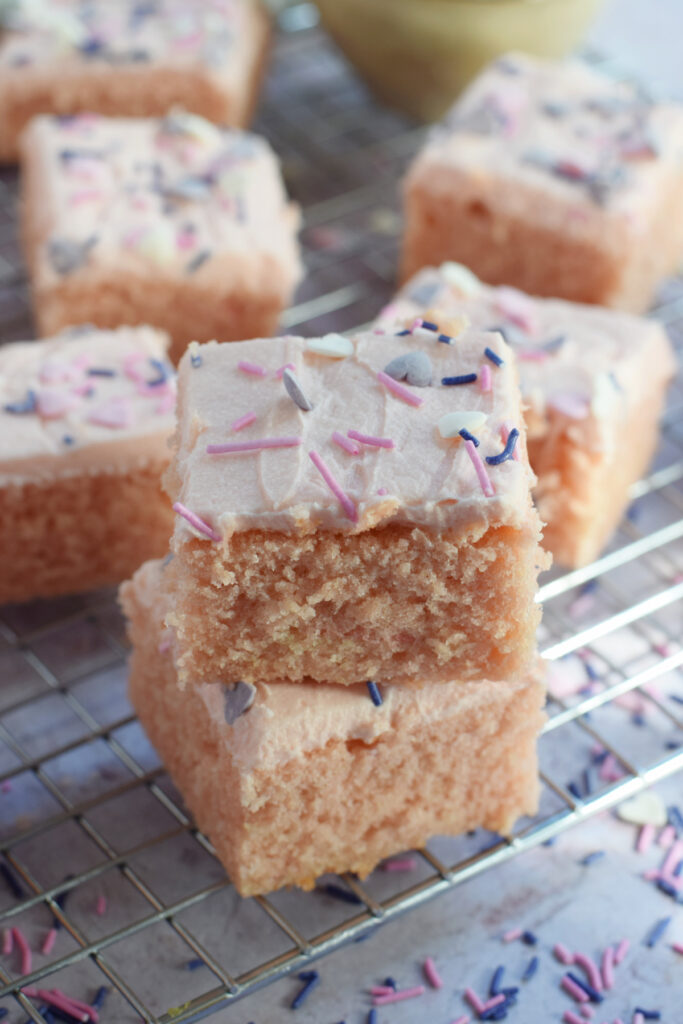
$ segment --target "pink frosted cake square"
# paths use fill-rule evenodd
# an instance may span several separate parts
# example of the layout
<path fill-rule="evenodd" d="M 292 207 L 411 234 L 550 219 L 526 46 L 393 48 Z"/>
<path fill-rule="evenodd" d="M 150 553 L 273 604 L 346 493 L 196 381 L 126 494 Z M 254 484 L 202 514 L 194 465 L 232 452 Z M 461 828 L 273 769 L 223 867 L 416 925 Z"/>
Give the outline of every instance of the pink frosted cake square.
<path fill-rule="evenodd" d="M 421 268 L 452 260 L 465 264 L 487 283 L 513 285 L 531 294 L 599 304 L 639 312 L 648 306 L 659 281 L 676 269 L 683 253 L 683 106 L 657 103 L 633 85 L 613 79 L 577 60 L 554 64 L 515 54 L 496 61 L 473 82 L 440 128 L 435 130 L 411 166 L 404 184 L 405 226 L 402 267 L 404 280 Z"/>
<path fill-rule="evenodd" d="M 517 377 L 511 353 L 500 335 L 471 331 L 446 341 L 424 330 L 419 335 L 287 338 L 190 347 L 179 367 L 179 422 L 166 486 L 178 512 L 168 576 L 172 599 L 167 622 L 174 632 L 180 684 L 226 681 L 312 681 L 348 685 L 366 681 L 509 679 L 526 670 L 532 657 L 539 610 L 534 602 L 539 566 L 543 564 L 538 517 L 530 502 L 531 485 Z M 498 365 L 489 364 L 485 350 L 497 353 Z"/>
<path fill-rule="evenodd" d="M 533 299 L 511 288 L 484 286 L 468 269 L 456 264 L 445 264 L 438 270 L 431 268 L 417 274 L 378 319 L 381 327 L 412 322 L 421 314 L 448 327 L 449 317 L 465 315 L 478 328 L 500 330 L 517 354 L 528 435 L 529 458 L 537 479 L 534 495 L 544 528 L 544 545 L 565 567 L 578 567 L 595 559 L 617 525 L 629 501 L 630 488 L 648 466 L 657 444 L 667 386 L 675 371 L 675 360 L 671 344 L 661 323 L 617 311 L 551 299 Z"/>
<path fill-rule="evenodd" d="M 535 813 L 538 797 L 536 740 L 542 724 L 543 687 L 536 672 L 519 682 L 394 685 L 383 689 L 383 704 L 375 706 L 365 686 L 295 685 L 204 685 L 180 690 L 163 620 L 165 596 L 159 563 L 147 563 L 121 591 L 133 647 L 130 669 L 130 697 L 141 721 L 198 824 L 209 837 L 239 893 L 248 896 L 295 884 L 309 889 L 322 873 L 352 871 L 364 877 L 384 857 L 421 845 L 434 834 L 456 834 L 480 826 L 507 834 L 518 816 Z"/>
<path fill-rule="evenodd" d="M 0 603 L 80 591 L 118 582 L 130 575 L 144 560 L 167 552 L 173 513 L 161 487 L 161 475 L 170 457 L 168 439 L 174 425 L 175 383 L 173 370 L 166 360 L 167 340 L 162 333 L 146 328 L 103 331 L 87 328 L 47 340 L 13 343 L 0 348 Z"/>
<path fill-rule="evenodd" d="M 63 115 L 91 112 L 114 116 L 161 116 L 177 105 L 219 124 L 245 127 L 255 104 L 269 38 L 269 22 L 260 4 L 252 0 L 79 0 L 50 0 L 49 4 L 26 3 L 4 4 L 1 15 L 4 31 L 0 40 L 0 162 L 17 159 L 19 134 L 33 116 L 50 113 Z"/>
<path fill-rule="evenodd" d="M 110 119 L 87 115 L 74 118 L 37 118 L 28 128 L 23 141 L 23 233 L 39 330 L 45 336 L 73 323 L 91 322 L 101 327 L 147 323 L 167 331 L 172 340 L 171 356 L 175 362 L 191 340 L 232 340 L 271 334 L 301 275 L 297 243 L 298 211 L 287 199 L 276 158 L 266 142 L 255 136 L 218 128 L 193 114 L 174 113 L 161 120 Z"/>

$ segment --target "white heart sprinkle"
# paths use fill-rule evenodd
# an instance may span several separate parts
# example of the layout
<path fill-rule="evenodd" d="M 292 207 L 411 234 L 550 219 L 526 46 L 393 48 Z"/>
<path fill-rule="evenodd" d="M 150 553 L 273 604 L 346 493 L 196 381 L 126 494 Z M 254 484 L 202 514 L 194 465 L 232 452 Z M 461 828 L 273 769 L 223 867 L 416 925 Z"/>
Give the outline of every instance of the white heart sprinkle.
<path fill-rule="evenodd" d="M 330 333 L 318 339 L 309 339 L 306 343 L 306 349 L 311 352 L 332 358 L 344 358 L 353 354 L 354 350 L 353 342 L 342 335 L 334 333 Z"/>
<path fill-rule="evenodd" d="M 617 815 L 621 820 L 638 825 L 650 824 L 657 827 L 663 827 L 667 821 L 667 810 L 663 800 L 654 792 L 646 791 L 621 804 L 617 808 Z"/>
<path fill-rule="evenodd" d="M 448 284 L 458 289 L 463 296 L 469 296 L 477 294 L 481 289 L 481 283 L 474 273 L 463 265 L 455 262 L 446 262 L 441 265 L 440 272 Z"/>
<path fill-rule="evenodd" d="M 252 684 L 240 681 L 230 687 L 226 687 L 224 697 L 225 701 L 224 706 L 224 716 L 227 724 L 233 725 L 235 721 L 251 707 L 254 701 L 256 693 L 256 689 Z"/>
<path fill-rule="evenodd" d="M 486 421 L 487 416 L 484 412 L 478 411 L 456 411 L 445 414 L 438 422 L 438 428 L 442 437 L 447 438 L 458 436 L 461 430 L 465 429 L 471 432 L 475 432 L 481 428 Z"/>

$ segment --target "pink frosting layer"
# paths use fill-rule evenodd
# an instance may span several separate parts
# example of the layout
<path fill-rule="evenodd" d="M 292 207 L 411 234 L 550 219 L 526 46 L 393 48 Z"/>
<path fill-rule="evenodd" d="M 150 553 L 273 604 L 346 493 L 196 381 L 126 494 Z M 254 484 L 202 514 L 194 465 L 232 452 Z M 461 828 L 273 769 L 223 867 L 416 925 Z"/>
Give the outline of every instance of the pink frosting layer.
<path fill-rule="evenodd" d="M 614 426 L 641 401 L 646 388 L 658 394 L 664 382 L 672 378 L 676 365 L 671 345 L 661 324 L 648 319 L 598 307 L 551 299 L 535 299 L 508 287 L 493 288 L 477 280 L 470 271 L 457 264 L 444 264 L 440 269 L 428 268 L 415 275 L 377 320 L 379 328 L 392 329 L 390 325 L 408 323 L 427 309 L 449 316 L 465 314 L 476 328 L 502 329 L 517 354 L 523 399 L 530 412 L 530 437 L 543 430 L 542 421 L 551 409 L 573 421 L 572 434 L 583 446 L 602 451 L 615 439 Z"/>
<path fill-rule="evenodd" d="M 56 476 L 87 472 L 112 472 L 149 463 L 163 464 L 169 459 L 168 439 L 173 430 L 175 397 L 175 374 L 166 360 L 167 339 L 161 332 L 145 327 L 101 331 L 87 329 L 40 341 L 12 343 L 0 347 L 0 485 L 48 480 Z"/>
<path fill-rule="evenodd" d="M 88 114 L 65 119 L 42 117 L 31 122 L 24 139 L 24 151 L 34 182 L 42 181 L 41 206 L 31 212 L 39 243 L 34 261 L 40 284 L 52 284 L 71 275 L 133 269 L 142 275 L 201 276 L 202 283 L 225 288 L 226 274 L 237 291 L 241 283 L 252 284 L 264 271 L 283 280 L 285 288 L 292 288 L 301 273 L 296 238 L 298 210 L 288 202 L 275 155 L 265 140 L 250 134 L 217 128 L 199 116 L 179 112 L 162 119 L 105 118 Z"/>
<path fill-rule="evenodd" d="M 401 336 L 360 333 L 349 340 L 332 335 L 350 349 L 342 359 L 315 353 L 320 342 L 293 337 L 191 347 L 181 362 L 178 446 L 167 480 L 173 500 L 180 502 L 224 535 L 252 528 L 300 532 L 318 528 L 347 531 L 367 529 L 381 522 L 412 523 L 438 528 L 475 520 L 487 524 L 521 524 L 530 517 L 530 472 L 527 461 L 516 368 L 511 351 L 499 335 L 467 330 L 450 344 L 440 343 L 434 331 L 422 330 Z M 461 438 L 442 437 L 438 424 L 445 414 L 464 410 L 484 413 L 477 431 L 481 459 L 501 453 L 504 424 L 520 428 L 520 460 L 485 466 L 495 493 L 487 498 Z M 394 358 L 414 354 L 418 349 L 428 357 L 433 373 L 433 386 L 417 387 L 397 381 L 397 394 L 380 377 Z M 502 366 L 492 366 L 492 390 L 483 393 L 477 382 L 445 387 L 441 378 L 478 373 L 487 346 L 500 356 Z M 209 454 L 206 447 L 265 440 L 270 446 L 227 454 Z M 311 411 L 300 408 L 277 370 L 290 363 L 297 387 Z M 371 437 L 374 443 L 355 442 L 360 453 L 352 454 L 334 440 L 335 432 L 347 437 L 350 430 Z M 229 425 L 248 411 L 256 418 L 236 436 Z M 266 370 L 264 377 L 244 372 L 239 363 L 256 363 Z M 178 519 L 176 542 L 188 539 L 189 526 Z M 270 447 L 271 441 L 287 438 L 288 447 Z M 403 399 L 401 389 L 421 404 L 416 406 Z"/>

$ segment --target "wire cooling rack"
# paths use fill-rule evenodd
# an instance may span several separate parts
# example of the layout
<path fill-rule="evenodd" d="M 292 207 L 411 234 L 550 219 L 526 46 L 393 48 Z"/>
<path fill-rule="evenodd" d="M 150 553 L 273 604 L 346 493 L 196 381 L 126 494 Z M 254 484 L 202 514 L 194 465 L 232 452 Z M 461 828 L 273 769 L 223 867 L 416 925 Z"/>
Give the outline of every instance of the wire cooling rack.
<path fill-rule="evenodd" d="M 678 376 L 664 422 L 662 443 L 651 475 L 634 489 L 632 507 L 603 558 L 579 572 L 549 575 L 540 591 L 545 609 L 540 645 L 553 663 L 549 717 L 541 740 L 542 794 L 539 816 L 521 821 L 509 840 L 481 832 L 455 839 L 438 839 L 416 854 L 417 866 L 409 876 L 377 871 L 362 883 L 350 876 L 336 880 L 356 902 L 338 902 L 321 891 L 281 893 L 242 901 L 231 887 L 206 838 L 198 832 L 132 714 L 125 695 L 125 638 L 113 591 L 0 609 L 0 892 L 0 928 L 20 927 L 36 950 L 55 921 L 60 928 L 51 954 L 34 953 L 31 970 L 20 978 L 17 956 L 0 956 L 0 1008 L 9 1009 L 8 1021 L 44 1020 L 20 987 L 59 987 L 88 1002 L 102 984 L 109 988 L 106 1020 L 194 1021 L 455 886 L 683 768 L 683 380 Z M 309 7 L 291 10 L 277 43 L 258 125 L 282 155 L 290 190 L 304 207 L 307 278 L 284 326 L 313 333 L 346 329 L 370 319 L 392 292 L 398 229 L 396 182 L 423 134 L 398 116 L 376 106 L 317 30 L 304 25 Z M 6 340 L 31 336 L 25 281 L 15 241 L 16 180 L 11 173 L 0 177 L 0 336 Z M 655 314 L 667 324 L 680 356 L 683 349 L 683 281 L 673 281 L 664 291 Z"/>

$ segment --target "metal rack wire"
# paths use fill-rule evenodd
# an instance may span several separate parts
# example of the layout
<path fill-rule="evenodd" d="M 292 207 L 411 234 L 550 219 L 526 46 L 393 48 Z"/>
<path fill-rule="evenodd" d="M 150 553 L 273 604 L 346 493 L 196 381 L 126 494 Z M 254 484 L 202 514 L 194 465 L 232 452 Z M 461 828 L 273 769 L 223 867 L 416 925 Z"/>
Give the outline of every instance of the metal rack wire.
<path fill-rule="evenodd" d="M 350 875 L 340 881 L 359 902 L 335 904 L 319 893 L 284 893 L 241 901 L 214 858 L 210 842 L 197 831 L 125 702 L 125 639 L 113 592 L 0 609 L 0 853 L 18 886 L 17 897 L 0 885 L 0 929 L 19 925 L 37 937 L 56 920 L 61 928 L 53 953 L 36 957 L 29 975 L 18 977 L 10 957 L 0 959 L 0 1003 L 14 1019 L 44 1019 L 20 987 L 61 985 L 89 999 L 100 984 L 110 986 L 115 1020 L 190 1021 L 226 1004 L 525 850 L 683 768 L 683 645 L 683 379 L 674 384 L 660 452 L 651 475 L 634 489 L 632 509 L 605 555 L 587 569 L 551 576 L 540 592 L 545 605 L 542 652 L 567 672 L 586 672 L 585 692 L 551 700 L 541 750 L 543 793 L 538 817 L 523 821 L 509 840 L 486 834 L 436 841 L 417 853 L 419 863 L 407 886 L 381 870 L 362 883 Z M 289 187 L 305 208 L 304 239 L 308 274 L 298 305 L 287 314 L 286 326 L 313 332 L 345 329 L 371 318 L 392 292 L 397 228 L 396 181 L 422 136 L 399 117 L 373 104 L 314 28 L 281 35 L 258 125 L 283 156 Z M 0 180 L 0 335 L 6 339 L 31 336 L 25 284 L 14 236 L 15 179 L 6 172 Z M 657 310 L 683 356 L 683 281 L 668 285 Z M 578 761 L 587 765 L 579 784 L 566 777 Z M 93 908 L 106 896 L 110 910 L 102 917 Z M 187 972 L 188 960 L 208 969 Z"/>

